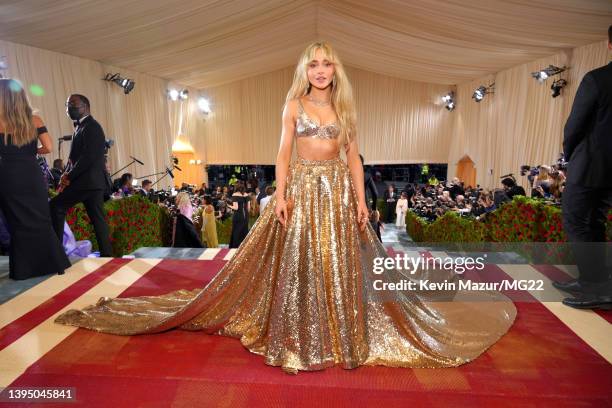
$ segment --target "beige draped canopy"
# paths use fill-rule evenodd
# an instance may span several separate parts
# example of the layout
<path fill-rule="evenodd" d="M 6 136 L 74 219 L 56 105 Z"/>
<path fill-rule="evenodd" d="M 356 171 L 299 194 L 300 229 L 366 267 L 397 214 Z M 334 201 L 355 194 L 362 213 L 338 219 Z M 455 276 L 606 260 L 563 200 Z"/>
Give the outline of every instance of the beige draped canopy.
<path fill-rule="evenodd" d="M 491 187 L 497 185 L 499 175 L 517 171 L 519 165 L 552 162 L 560 151 L 563 125 L 579 82 L 586 71 L 610 61 L 604 38 L 612 18 L 612 3 L 608 0 L 527 0 L 313 1 L 248 0 L 236 1 L 189 0 L 109 1 L 75 0 L 25 0 L 0 3 L 0 56 L 6 56 L 10 67 L 3 73 L 21 79 L 28 87 L 33 84 L 43 87 L 45 94 L 31 94 L 32 104 L 39 109 L 55 137 L 71 131 L 62 103 L 70 92 L 86 93 L 92 101 L 94 114 L 117 143 L 110 157 L 115 168 L 128 161 L 129 154 L 143 159 L 145 166 L 132 169 L 136 175 L 152 173 L 168 164 L 170 146 L 178 139 L 192 144 L 195 158 L 207 163 L 274 163 L 280 132 L 280 113 L 298 55 L 307 43 L 320 39 L 331 41 L 343 59 L 355 91 L 358 114 L 358 141 L 368 163 L 449 162 L 449 177 L 454 174 L 456 161 L 467 155 L 475 162 L 477 183 Z M 550 98 L 550 83 L 538 84 L 528 74 L 549 64 L 571 66 L 564 76 L 570 83 L 559 98 Z M 100 80 L 107 72 L 117 72 L 136 80 L 136 90 L 124 96 L 120 88 Z M 495 92 L 478 105 L 470 98 L 475 87 L 496 82 Z M 165 96 L 170 87 L 189 88 L 191 99 L 176 103 Z M 457 110 L 446 112 L 438 98 L 452 89 L 457 91 Z M 198 112 L 195 101 L 200 94 L 209 98 L 214 112 L 206 117 Z"/>

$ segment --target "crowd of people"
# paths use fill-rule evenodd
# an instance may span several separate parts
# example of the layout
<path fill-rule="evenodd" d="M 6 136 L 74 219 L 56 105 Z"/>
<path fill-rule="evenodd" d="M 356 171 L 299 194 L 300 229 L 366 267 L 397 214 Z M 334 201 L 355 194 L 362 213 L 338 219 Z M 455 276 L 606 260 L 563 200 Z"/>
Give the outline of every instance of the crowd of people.
<path fill-rule="evenodd" d="M 437 181 L 421 185 L 407 183 L 402 190 L 398 192 L 393 184 L 389 184 L 384 194 L 384 201 L 386 208 L 386 223 L 395 222 L 397 227 L 404 227 L 406 212 L 410 210 L 427 219 L 433 221 L 443 216 L 446 212 L 453 211 L 463 216 L 481 219 L 504 203 L 510 201 L 517 195 L 526 196 L 525 189 L 519 185 L 513 176 L 507 176 L 502 179 L 500 188 L 494 190 L 486 189 L 479 187 L 465 186 L 464 182 L 455 177 L 449 183 L 441 183 Z M 534 167 L 529 179 L 531 190 L 531 197 L 545 199 L 552 205 L 560 205 L 565 179 L 564 171 L 554 166 L 543 166 Z"/>
<path fill-rule="evenodd" d="M 185 183 L 169 191 L 161 190 L 156 192 L 152 187 L 152 181 L 145 179 L 137 186 L 131 173 L 124 173 L 112 183 L 112 190 L 109 194 L 109 199 L 119 199 L 135 195 L 140 195 L 169 209 L 170 213 L 178 219 L 173 232 L 173 247 L 203 247 L 214 248 L 219 246 L 219 242 L 216 225 L 216 221 L 222 222 L 231 217 L 232 221 L 232 227 L 229 244 L 229 248 L 238 248 L 248 233 L 249 229 L 249 217 L 257 216 L 263 211 L 274 193 L 275 189 L 272 185 L 259 187 L 257 180 L 240 181 L 227 185 L 218 185 L 210 188 L 206 183 L 202 183 L 199 188 Z"/>

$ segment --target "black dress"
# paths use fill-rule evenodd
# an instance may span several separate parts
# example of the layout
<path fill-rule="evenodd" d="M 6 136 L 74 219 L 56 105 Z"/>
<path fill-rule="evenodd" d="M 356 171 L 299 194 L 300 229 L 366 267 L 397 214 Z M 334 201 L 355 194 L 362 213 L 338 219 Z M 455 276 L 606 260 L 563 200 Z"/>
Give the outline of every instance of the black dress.
<path fill-rule="evenodd" d="M 182 214 L 178 214 L 175 221 L 174 242 L 173 247 L 186 248 L 202 248 L 204 247 L 194 226 L 193 222 L 186 217 Z"/>
<path fill-rule="evenodd" d="M 21 280 L 33 277 L 62 272 L 71 265 L 58 238 L 53 229 L 51 222 L 48 200 L 48 190 L 45 184 L 41 169 L 36 160 L 37 146 L 37 139 L 22 147 L 16 147 L 10 143 L 10 135 L 5 136 L 0 132 L 0 208 L 4 214 L 11 237 L 9 252 L 9 275 L 11 279 Z M 39 134 L 46 133 L 45 127 L 38 129 Z"/>
<path fill-rule="evenodd" d="M 248 233 L 248 215 L 246 206 L 250 196 L 241 196 L 233 195 L 230 199 L 238 204 L 238 209 L 234 211 L 232 218 L 232 229 L 229 248 L 238 248 L 247 235 Z"/>

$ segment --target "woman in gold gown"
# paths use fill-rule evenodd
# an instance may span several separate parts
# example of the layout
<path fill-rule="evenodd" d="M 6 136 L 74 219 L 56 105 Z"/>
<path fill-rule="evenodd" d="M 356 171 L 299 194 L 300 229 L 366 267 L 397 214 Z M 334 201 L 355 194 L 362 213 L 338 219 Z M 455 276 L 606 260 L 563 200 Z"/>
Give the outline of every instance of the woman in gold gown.
<path fill-rule="evenodd" d="M 341 63 L 328 43 L 313 43 L 301 55 L 283 113 L 283 126 L 276 166 L 277 191 L 234 255 L 205 288 L 193 291 L 181 290 L 164 295 L 113 299 L 105 298 L 83 310 L 70 310 L 59 316 L 56 322 L 119 335 L 152 334 L 175 328 L 199 331 L 238 338 L 248 350 L 264 357 L 266 365 L 281 366 L 288 374 L 302 370 L 318 370 L 338 364 L 347 369 L 365 365 L 383 365 L 395 367 L 453 367 L 473 360 L 506 333 L 516 317 L 516 308 L 506 297 L 495 292 L 479 292 L 467 297 L 460 291 L 445 293 L 375 290 L 374 281 L 397 282 L 408 279 L 453 280 L 453 271 L 421 271 L 413 276 L 394 268 L 377 275 L 373 269 L 375 258 L 389 258 L 369 222 L 355 129 L 355 114 L 351 88 Z M 299 158 L 290 165 L 294 141 Z M 346 163 L 338 156 L 343 147 L 346 153 Z"/>

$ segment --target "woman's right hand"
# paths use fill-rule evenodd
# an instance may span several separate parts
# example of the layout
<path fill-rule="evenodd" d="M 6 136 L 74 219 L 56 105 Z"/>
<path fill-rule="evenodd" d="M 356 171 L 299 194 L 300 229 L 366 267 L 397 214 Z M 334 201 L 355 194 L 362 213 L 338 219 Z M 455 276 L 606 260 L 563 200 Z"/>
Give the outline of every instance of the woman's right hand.
<path fill-rule="evenodd" d="M 287 215 L 287 203 L 285 199 L 281 197 L 277 197 L 276 202 L 275 208 L 275 212 L 277 219 L 283 226 L 284 227 L 286 227 Z"/>

